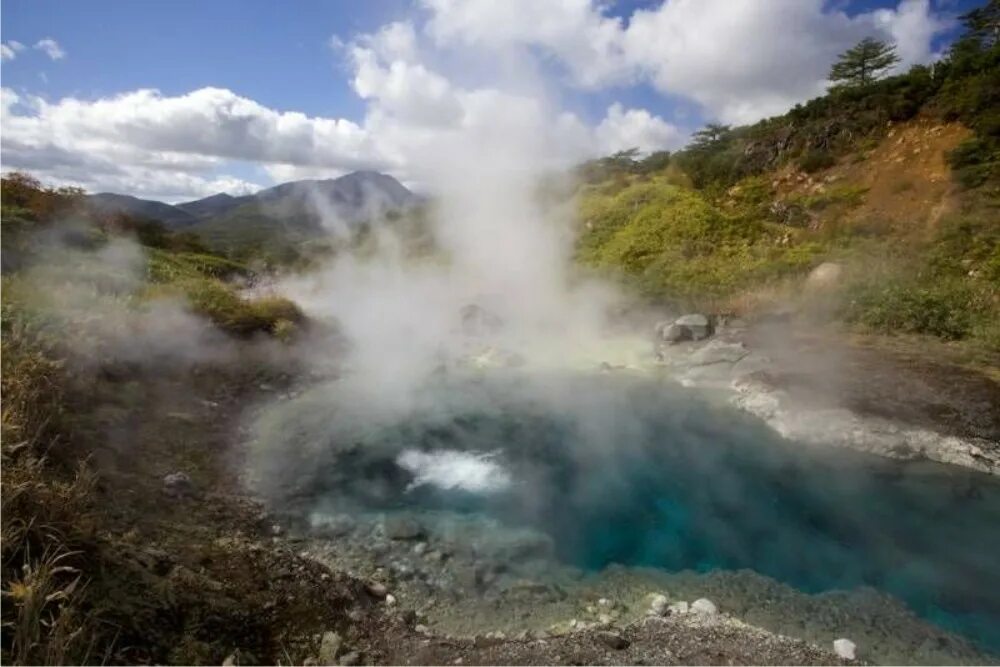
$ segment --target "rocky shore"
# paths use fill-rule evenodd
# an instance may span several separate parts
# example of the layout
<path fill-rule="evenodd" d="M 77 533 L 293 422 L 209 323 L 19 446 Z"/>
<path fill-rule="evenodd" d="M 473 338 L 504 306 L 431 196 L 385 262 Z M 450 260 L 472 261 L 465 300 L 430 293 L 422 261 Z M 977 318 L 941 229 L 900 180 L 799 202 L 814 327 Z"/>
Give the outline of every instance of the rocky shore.
<path fill-rule="evenodd" d="M 903 461 L 931 460 L 995 475 L 1000 473 L 1000 389 L 993 381 L 927 360 L 919 362 L 899 359 L 850 346 L 828 334 L 794 330 L 788 323 L 764 323 L 751 327 L 739 320 L 722 321 L 715 327 L 700 326 L 709 319 L 699 315 L 689 315 L 657 326 L 657 359 L 668 375 L 687 387 L 723 393 L 733 405 L 760 418 L 785 438 L 815 445 L 845 447 Z M 684 318 L 698 318 L 699 326 L 681 334 Z"/>

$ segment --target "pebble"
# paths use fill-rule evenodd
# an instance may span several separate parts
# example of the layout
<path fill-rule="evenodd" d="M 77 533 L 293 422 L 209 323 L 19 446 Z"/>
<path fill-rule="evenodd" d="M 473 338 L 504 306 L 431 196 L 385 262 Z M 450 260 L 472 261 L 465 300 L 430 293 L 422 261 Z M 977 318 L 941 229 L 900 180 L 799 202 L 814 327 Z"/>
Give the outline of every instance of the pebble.
<path fill-rule="evenodd" d="M 367 592 L 374 597 L 380 599 L 386 598 L 388 591 L 385 585 L 378 582 L 371 582 L 366 585 Z"/>
<path fill-rule="evenodd" d="M 318 661 L 320 665 L 337 665 L 336 658 L 342 643 L 341 637 L 335 632 L 331 631 L 327 631 L 322 636 L 318 657 Z"/>
<path fill-rule="evenodd" d="M 424 542 L 420 542 L 415 545 L 412 550 L 415 555 L 420 556 L 426 552 L 427 548 L 427 544 Z"/>
<path fill-rule="evenodd" d="M 702 598 L 693 602 L 690 607 L 690 612 L 706 615 L 714 615 L 717 613 L 717 609 L 714 603 L 707 599 Z"/>
<path fill-rule="evenodd" d="M 856 647 L 855 643 L 848 639 L 844 638 L 840 638 L 833 642 L 833 650 L 838 657 L 848 660 L 854 660 L 856 653 Z"/>
<path fill-rule="evenodd" d="M 385 599 L 385 601 L 386 605 L 390 606 L 395 605 L 396 601 L 396 597 L 391 594 L 386 594 Z"/>
<path fill-rule="evenodd" d="M 656 594 L 651 597 L 649 610 L 650 614 L 660 616 L 664 615 L 667 611 L 668 599 L 664 594 Z"/>

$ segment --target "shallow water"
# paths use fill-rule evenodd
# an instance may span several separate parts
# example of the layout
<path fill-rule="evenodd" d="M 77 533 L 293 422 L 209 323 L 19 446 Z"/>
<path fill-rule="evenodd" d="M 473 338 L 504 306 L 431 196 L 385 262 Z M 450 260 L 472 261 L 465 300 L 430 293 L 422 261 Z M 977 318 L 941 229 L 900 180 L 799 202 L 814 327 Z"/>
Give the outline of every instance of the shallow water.
<path fill-rule="evenodd" d="M 541 529 L 554 538 L 559 558 L 588 570 L 614 563 L 650 566 L 671 571 L 751 569 L 809 593 L 869 586 L 893 595 L 926 620 L 971 639 L 994 654 L 1000 650 L 1000 483 L 985 475 L 931 463 L 903 464 L 846 450 L 784 441 L 759 421 L 666 383 L 606 374 L 525 379 L 516 375 L 434 386 L 406 415 L 387 416 L 351 409 L 334 414 L 321 451 L 337 453 L 315 464 L 309 493 L 345 495 L 361 505 L 377 509 L 411 507 L 484 513 L 508 523 Z M 455 472 L 465 470 L 471 482 L 464 485 Z"/>

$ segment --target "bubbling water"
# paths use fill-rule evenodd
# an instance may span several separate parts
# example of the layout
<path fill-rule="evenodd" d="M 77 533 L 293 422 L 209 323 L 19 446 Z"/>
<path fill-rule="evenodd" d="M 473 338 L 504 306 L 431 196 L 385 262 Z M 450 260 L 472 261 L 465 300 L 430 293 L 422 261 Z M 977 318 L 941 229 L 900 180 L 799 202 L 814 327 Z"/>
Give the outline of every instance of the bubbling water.
<path fill-rule="evenodd" d="M 668 383 L 616 373 L 536 374 L 498 373 L 442 380 L 429 386 L 411 412 L 389 416 L 344 408 L 338 387 L 326 387 L 265 418 L 261 438 L 273 438 L 257 456 L 280 450 L 282 483 L 271 489 L 277 504 L 295 496 L 298 502 L 414 512 L 457 511 L 543 532 L 552 538 L 559 560 L 596 571 L 613 563 L 646 566 L 674 572 L 749 569 L 811 593 L 868 586 L 893 595 L 926 620 L 970 638 L 989 650 L 1000 650 L 1000 531 L 1000 483 L 982 474 L 928 463 L 904 464 L 845 450 L 785 441 L 758 420 Z M 296 465 L 289 452 L 310 452 Z"/>

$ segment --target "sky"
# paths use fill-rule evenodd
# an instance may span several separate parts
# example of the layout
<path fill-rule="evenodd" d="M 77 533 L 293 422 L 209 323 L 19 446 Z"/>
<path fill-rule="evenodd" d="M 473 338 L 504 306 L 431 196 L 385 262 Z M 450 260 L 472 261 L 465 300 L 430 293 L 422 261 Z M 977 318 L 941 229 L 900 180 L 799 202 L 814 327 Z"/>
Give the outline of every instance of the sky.
<path fill-rule="evenodd" d="M 645 151 L 678 149 L 704 122 L 745 123 L 782 112 L 825 91 L 828 68 L 837 55 L 866 35 L 895 42 L 903 69 L 939 58 L 956 34 L 956 16 L 979 3 L 973 0 L 506 0 L 374 0 L 370 1 L 186 0 L 5 0 L 0 8 L 2 109 L 0 161 L 4 170 L 26 170 L 51 185 L 71 185 L 175 202 L 226 192 L 239 194 L 298 178 L 330 178 L 358 169 L 377 169 L 419 187 L 422 156 L 460 129 L 498 121 L 495 114 L 543 127 L 552 138 L 540 158 L 558 166 L 632 147 Z"/>

